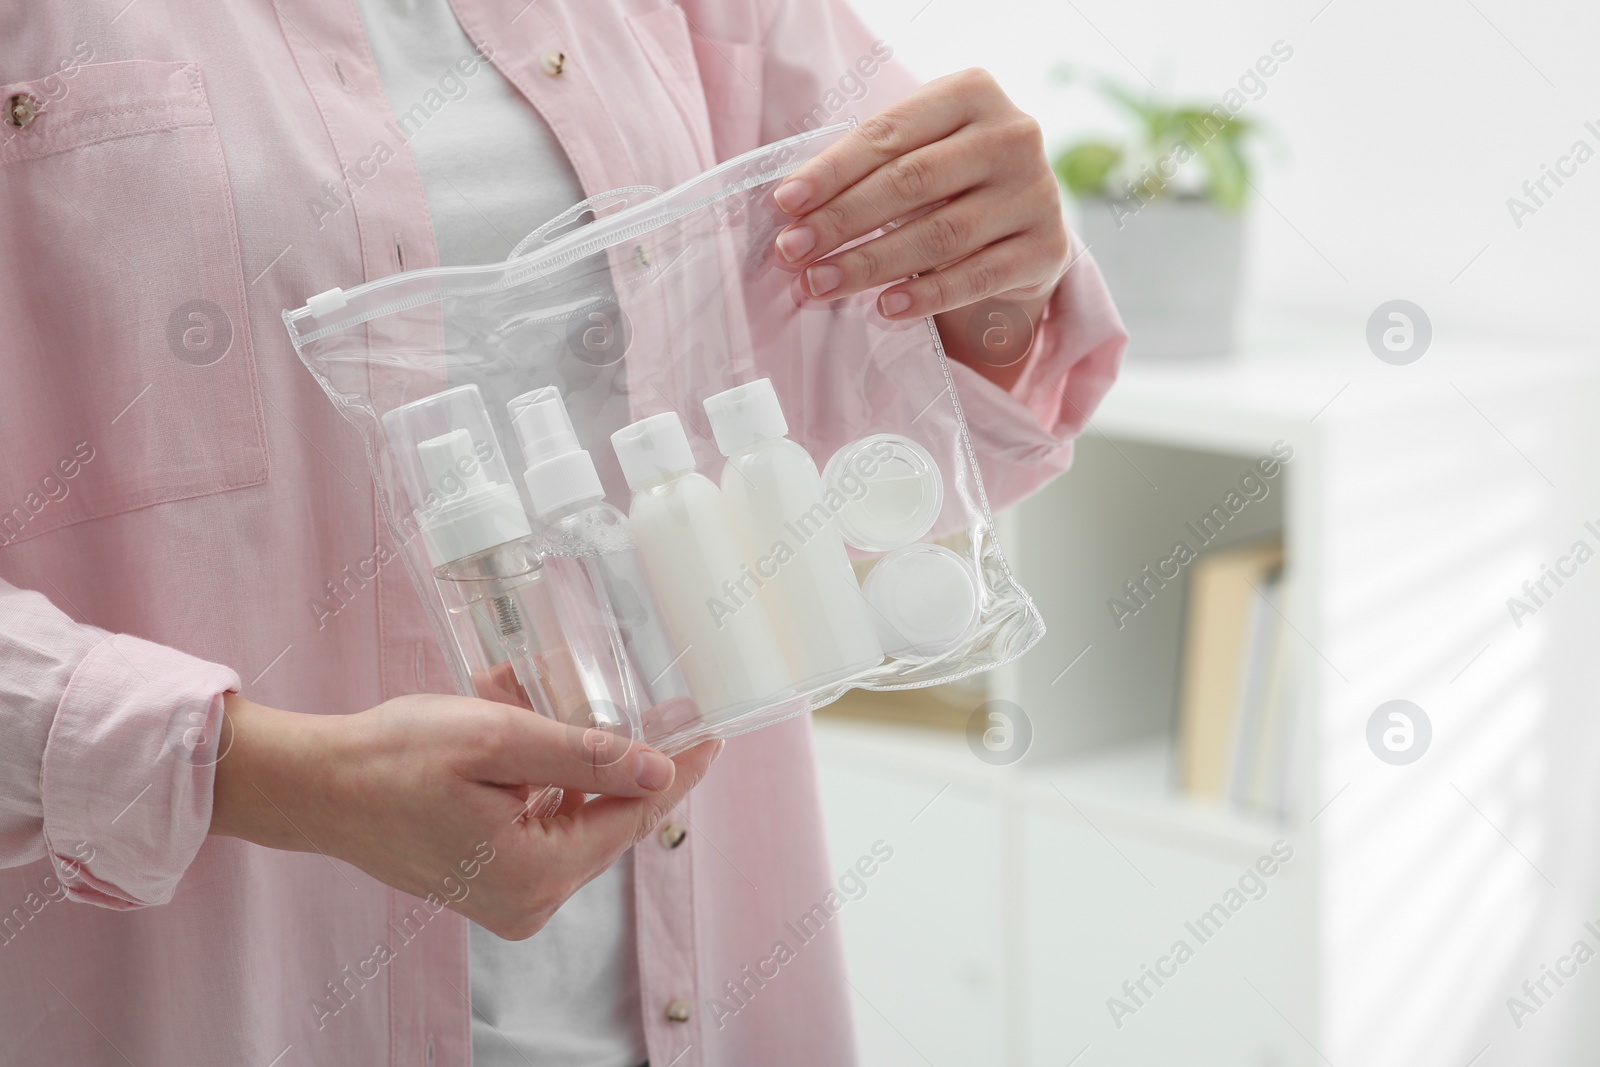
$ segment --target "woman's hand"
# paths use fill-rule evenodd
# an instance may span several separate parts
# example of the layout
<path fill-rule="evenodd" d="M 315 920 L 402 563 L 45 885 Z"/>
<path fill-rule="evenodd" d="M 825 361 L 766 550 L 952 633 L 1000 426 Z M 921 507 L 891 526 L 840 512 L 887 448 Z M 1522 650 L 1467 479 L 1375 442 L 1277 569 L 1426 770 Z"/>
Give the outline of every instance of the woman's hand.
<path fill-rule="evenodd" d="M 230 694 L 226 699 L 225 753 L 216 768 L 212 831 L 285 850 L 314 851 L 351 863 L 382 882 L 421 898 L 432 896 L 502 937 L 521 940 L 538 932 L 562 903 L 648 833 L 706 773 L 722 742 L 706 743 L 674 759 L 601 731 L 565 727 L 524 709 L 472 698 L 426 694 L 397 698 L 365 712 L 344 716 L 305 715 L 271 709 Z M 548 784 L 568 791 L 558 814 L 548 819 L 527 818 L 528 798 Z M 583 793 L 603 794 L 585 802 Z"/>
<path fill-rule="evenodd" d="M 975 69 L 938 79 L 860 126 L 796 170 L 773 193 L 779 209 L 798 218 L 776 237 L 779 256 L 803 272 L 804 289 L 814 298 L 837 299 L 896 282 L 878 296 L 878 310 L 891 321 L 938 315 L 941 335 L 949 354 L 981 370 L 1006 366 L 985 343 L 987 320 L 972 329 L 968 315 L 949 315 L 982 301 L 1026 313 L 1028 322 L 1011 324 L 1030 333 L 1070 260 L 1058 184 L 1046 157 L 1039 123 L 1016 108 L 987 72 Z M 896 221 L 890 231 L 842 252 L 840 247 Z M 1008 348 L 1017 364 L 1026 350 L 1025 344 Z"/>

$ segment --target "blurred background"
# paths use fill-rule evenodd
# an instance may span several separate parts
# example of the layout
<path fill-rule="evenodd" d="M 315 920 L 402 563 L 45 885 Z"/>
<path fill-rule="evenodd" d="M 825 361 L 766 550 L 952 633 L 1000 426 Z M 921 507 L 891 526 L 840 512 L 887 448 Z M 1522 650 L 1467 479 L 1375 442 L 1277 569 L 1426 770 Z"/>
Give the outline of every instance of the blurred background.
<path fill-rule="evenodd" d="M 1051 629 L 1022 661 L 963 685 L 908 694 L 852 695 L 818 716 L 817 739 L 836 870 L 892 851 L 842 909 L 864 1063 L 880 1065 L 1485 1067 L 1600 1063 L 1600 739 L 1594 645 L 1600 622 L 1600 379 L 1594 347 L 1600 196 L 1600 76 L 1589 56 L 1600 22 L 1593 5 L 1467 0 L 1116 4 L 1103 0 L 853 0 L 875 31 L 923 78 L 982 65 L 1043 125 L 1079 231 L 1106 275 L 1133 334 L 1124 374 L 1080 442 L 1073 471 L 997 521 L 1008 559 Z M 1182 140 L 1193 157 L 1152 183 Z"/>

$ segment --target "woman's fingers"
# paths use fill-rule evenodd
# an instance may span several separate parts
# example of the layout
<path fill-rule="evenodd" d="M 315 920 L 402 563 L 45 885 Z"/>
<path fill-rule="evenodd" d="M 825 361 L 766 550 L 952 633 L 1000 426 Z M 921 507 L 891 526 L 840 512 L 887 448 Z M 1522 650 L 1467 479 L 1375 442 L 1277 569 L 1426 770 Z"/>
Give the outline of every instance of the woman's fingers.
<path fill-rule="evenodd" d="M 799 266 L 828 255 L 840 247 L 932 203 L 958 196 L 984 181 L 991 163 L 965 147 L 970 136 L 958 132 L 945 141 L 921 148 L 887 162 L 780 233 L 775 241 L 779 253 L 789 264 Z"/>
<path fill-rule="evenodd" d="M 1010 199 L 974 193 L 956 200 L 880 236 L 807 267 L 802 274 L 807 293 L 814 298 L 838 298 L 883 285 L 960 260 L 974 250 L 1018 232 L 1025 219 Z"/>
<path fill-rule="evenodd" d="M 553 785 L 583 793 L 598 793 L 623 797 L 642 797 L 662 792 L 672 786 L 676 767 L 671 759 L 638 742 L 597 729 L 582 729 L 561 724 L 526 710 L 506 705 L 494 705 L 505 713 L 493 715 L 473 759 L 463 770 L 482 781 L 498 784 L 531 783 Z"/>
<path fill-rule="evenodd" d="M 518 941 L 536 934 L 571 895 L 613 864 L 629 848 L 651 832 L 703 778 L 724 746 L 718 739 L 700 745 L 668 761 L 675 766 L 672 781 L 665 789 L 636 798 L 605 794 L 585 801 L 581 792 L 569 789 L 554 816 L 540 819 L 511 818 L 484 828 L 502 857 L 480 886 L 485 892 L 472 900 L 473 906 L 461 910 L 501 937 Z"/>
<path fill-rule="evenodd" d="M 803 165 L 774 192 L 779 208 L 797 219 L 775 238 L 779 258 L 798 270 L 797 296 L 833 300 L 892 284 L 879 298 L 879 311 L 893 320 L 940 314 L 997 294 L 1026 298 L 1047 294 L 1066 265 L 1069 240 L 1061 214 L 1059 188 L 1047 161 L 1040 125 L 1015 107 L 986 72 L 972 70 L 935 81 L 866 123 Z M 863 243 L 852 244 L 893 222 L 897 226 Z"/>
<path fill-rule="evenodd" d="M 879 312 L 889 319 L 910 319 L 934 315 L 971 304 L 995 294 L 1013 291 L 1040 281 L 1033 277 L 1032 265 L 1041 258 L 1034 237 L 1015 236 L 987 246 L 960 261 L 911 279 L 885 290 L 878 298 Z"/>
<path fill-rule="evenodd" d="M 774 190 L 774 202 L 785 213 L 798 216 L 817 208 L 889 161 L 946 137 L 969 121 L 977 93 L 986 94 L 994 79 L 982 71 L 971 70 L 934 80 L 906 99 L 863 123 L 801 166 Z"/>
<path fill-rule="evenodd" d="M 563 888 L 560 901 L 614 863 L 621 854 L 652 832 L 703 778 L 724 746 L 721 740 L 706 742 L 674 758 L 677 773 L 668 789 L 640 799 L 601 795 L 555 818 L 527 823 L 524 830 L 530 850 L 524 859 L 539 868 L 545 879 Z"/>
<path fill-rule="evenodd" d="M 616 846 L 618 853 L 647 836 L 705 775 L 723 748 L 724 742 L 717 740 L 703 743 L 674 758 L 677 772 L 671 786 L 661 792 L 644 798 L 598 797 L 574 812 L 566 828 L 551 827 L 568 838 L 567 843 L 573 850 L 572 854 L 601 868 L 609 864 L 608 850 Z"/>

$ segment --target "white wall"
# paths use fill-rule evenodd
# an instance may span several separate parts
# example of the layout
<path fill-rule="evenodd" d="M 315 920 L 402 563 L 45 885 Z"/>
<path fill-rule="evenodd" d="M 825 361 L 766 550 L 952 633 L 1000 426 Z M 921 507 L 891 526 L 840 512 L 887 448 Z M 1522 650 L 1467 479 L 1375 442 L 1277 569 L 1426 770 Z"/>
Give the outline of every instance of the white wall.
<path fill-rule="evenodd" d="M 1590 308 L 1600 275 L 1592 245 L 1600 231 L 1600 157 L 1592 160 L 1517 228 L 1505 201 L 1581 138 L 1600 153 L 1600 136 L 1583 128 L 1590 118 L 1600 130 L 1600 72 L 1590 54 L 1600 31 L 1600 6 L 1552 0 L 1389 0 L 1230 0 L 1203 4 L 1185 0 L 853 0 L 868 21 L 923 78 L 978 64 L 992 70 L 1017 102 L 1043 121 L 1053 146 L 1086 129 L 1115 130 L 1114 114 L 1082 92 L 1055 85 L 1048 72 L 1061 61 L 1141 87 L 1146 76 L 1162 89 L 1214 102 L 1278 39 L 1295 52 L 1244 113 L 1270 122 L 1283 144 L 1277 159 L 1265 158 L 1256 184 L 1276 208 L 1254 204 L 1248 306 L 1267 315 L 1308 312 L 1347 325 L 1356 344 L 1369 311 L 1390 298 L 1412 299 L 1430 313 L 1438 345 L 1479 331 L 1585 339 L 1595 336 Z"/>

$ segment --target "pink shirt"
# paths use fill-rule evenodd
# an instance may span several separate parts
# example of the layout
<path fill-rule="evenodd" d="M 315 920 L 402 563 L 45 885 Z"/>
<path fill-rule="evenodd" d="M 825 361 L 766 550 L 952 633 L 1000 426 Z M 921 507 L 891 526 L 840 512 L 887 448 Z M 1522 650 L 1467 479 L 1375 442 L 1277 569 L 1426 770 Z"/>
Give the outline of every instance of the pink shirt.
<path fill-rule="evenodd" d="M 0 1064 L 458 1065 L 470 1061 L 466 920 L 388 888 L 341 861 L 207 837 L 221 692 L 232 688 L 278 708 L 346 714 L 407 692 L 448 687 L 448 675 L 406 575 L 393 566 L 360 443 L 294 356 L 278 315 L 318 291 L 436 262 L 433 234 L 415 165 L 396 129 L 352 0 L 184 3 L 143 0 L 121 9 L 61 2 L 12 6 L 0 44 L 0 101 L 24 125 L 0 124 L 0 445 Z M 666 188 L 729 156 L 805 127 L 875 112 L 916 85 L 842 4 L 735 0 L 454 0 L 460 23 L 554 130 L 588 193 L 639 183 Z M 855 1059 L 837 923 L 800 945 L 787 930 L 831 897 L 807 723 L 801 719 L 735 741 L 675 819 L 690 831 L 677 848 L 652 837 L 635 849 L 639 959 L 650 1058 L 658 1067 L 847 1064 Z M 1011 504 L 1069 464 L 1072 441 L 1114 377 L 1124 335 L 1092 261 L 1082 257 L 1061 282 L 1024 379 L 1008 394 L 961 366 L 952 367 L 993 507 Z M 795 949 L 772 978 L 769 962 L 780 939 Z"/>

